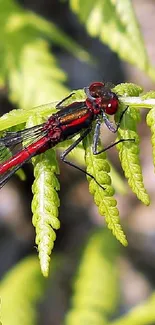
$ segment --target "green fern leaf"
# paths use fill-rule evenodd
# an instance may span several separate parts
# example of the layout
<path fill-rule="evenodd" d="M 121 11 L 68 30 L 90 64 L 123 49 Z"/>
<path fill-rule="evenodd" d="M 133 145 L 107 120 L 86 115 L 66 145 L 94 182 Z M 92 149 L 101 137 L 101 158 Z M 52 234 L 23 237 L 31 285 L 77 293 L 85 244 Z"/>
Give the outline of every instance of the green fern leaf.
<path fill-rule="evenodd" d="M 73 54 L 79 59 L 90 62 L 91 58 L 88 52 L 87 52 L 73 40 L 71 38 L 52 23 L 31 12 L 24 10 L 16 1 L 10 0 L 1 0 L 0 23 L 1 32 L 0 36 L 1 52 L 1 60 L 3 63 L 0 68 L 0 82 L 4 83 L 4 82 L 8 81 L 8 74 L 10 73 L 10 69 L 16 69 L 19 73 L 19 64 L 21 53 L 25 46 L 31 44 L 45 36 L 49 39 L 54 43 L 65 48 Z M 29 77 L 32 82 L 33 76 L 32 71 Z M 38 82 L 34 75 L 36 83 Z M 21 83 L 17 86 L 21 87 Z M 55 68 L 53 66 L 53 71 Z M 39 75 L 39 69 L 38 72 Z"/>
<path fill-rule="evenodd" d="M 143 40 L 138 24 L 131 1 L 127 0 L 123 0 L 123 1 L 120 0 L 116 2 L 112 0 L 111 1 L 111 3 L 114 3 L 115 7 L 116 13 L 125 29 L 126 29 L 126 33 L 130 36 L 130 39 L 136 47 L 137 51 L 142 51 L 143 60 L 144 64 L 144 69 L 145 67 L 145 61 L 147 64 L 147 56 L 146 51 L 144 48 L 144 44 Z M 137 41 L 138 39 L 138 43 Z"/>
<path fill-rule="evenodd" d="M 10 271 L 6 275 L 0 282 L 0 294 L 1 300 L 0 313 L 0 317 L 2 324 L 9 325 L 26 324 L 24 325 L 35 324 L 37 321 L 37 317 L 36 304 L 41 298 L 44 291 L 45 285 L 45 281 L 41 274 L 39 264 L 37 258 L 33 256 L 25 259 L 16 266 Z"/>
<path fill-rule="evenodd" d="M 154 166 L 155 168 L 155 107 L 153 107 L 149 112 L 147 115 L 146 120 L 148 126 L 150 127 L 152 136 L 151 138 L 152 148 L 153 160 Z M 150 91 L 148 92 L 142 96 L 142 99 L 152 99 L 150 98 L 154 99 L 155 97 L 155 91 Z"/>
<path fill-rule="evenodd" d="M 44 41 L 37 40 L 32 43 L 27 44 L 22 48 L 19 63 L 19 69 L 15 66 L 10 68 L 9 74 L 10 86 L 10 96 L 12 101 L 18 103 L 21 108 L 25 108 L 32 107 L 41 103 L 52 101 L 56 100 L 67 94 L 67 89 L 60 84 L 65 80 L 65 74 L 60 70 L 56 66 L 56 62 L 53 56 L 49 52 L 48 44 Z"/>
<path fill-rule="evenodd" d="M 72 301 L 72 306 L 66 317 L 65 322 L 66 325 L 87 324 L 91 324 L 100 325 L 107 324 L 107 316 L 113 315 L 114 312 L 118 304 L 119 293 L 118 286 L 118 278 L 117 269 L 115 265 L 118 252 L 116 242 L 112 237 L 109 231 L 105 229 L 106 230 L 97 232 L 91 236 L 85 249 L 82 258 L 76 279 L 75 279 L 73 296 Z"/>
<path fill-rule="evenodd" d="M 96 37 L 98 36 L 100 40 L 108 45 L 113 51 L 117 52 L 120 57 L 130 63 L 135 65 L 150 75 L 154 80 L 155 76 L 155 72 L 152 66 L 152 70 L 151 72 L 149 60 L 146 52 L 144 44 L 135 15 L 133 9 L 132 4 L 130 0 L 116 0 L 118 1 L 106 0 L 101 1 L 99 0 L 94 2 L 89 0 L 82 1 L 80 0 L 70 0 L 70 4 L 73 11 L 78 15 L 80 20 L 85 24 L 88 32 L 91 36 Z M 139 57 L 139 52 L 141 54 Z"/>
<path fill-rule="evenodd" d="M 43 33 L 55 44 L 62 47 L 72 54 L 75 57 L 79 60 L 84 61 L 88 63 L 92 63 L 93 60 L 90 54 L 85 50 L 77 43 L 74 40 L 61 30 L 54 24 L 31 12 L 27 12 L 25 15 L 25 23 L 26 23 L 31 26 L 35 29 L 42 34 Z"/>
<path fill-rule="evenodd" d="M 154 168 L 155 166 L 155 108 L 153 107 L 149 112 L 147 115 L 146 120 L 148 126 L 150 127 L 152 136 L 151 138 L 152 146 L 152 150 L 153 158 Z M 150 91 L 148 92 L 142 96 L 142 98 L 143 100 L 148 99 L 155 99 L 155 91 Z"/>
<path fill-rule="evenodd" d="M 155 293 L 153 293 L 145 302 L 133 308 L 125 315 L 124 315 L 120 318 L 109 323 L 109 325 L 151 325 L 155 323 L 155 311 L 154 307 L 155 303 Z"/>
<path fill-rule="evenodd" d="M 32 159 L 32 161 L 34 168 L 34 173 L 35 179 L 32 188 L 33 195 L 32 206 L 33 218 L 32 220 L 33 224 L 36 229 L 36 244 L 38 245 L 38 249 L 41 268 L 42 272 L 44 276 L 48 276 L 50 259 L 51 252 L 53 248 L 56 237 L 55 229 L 59 229 L 60 225 L 58 218 L 58 208 L 60 204 L 57 192 L 60 188 L 59 183 L 56 176 L 59 172 L 54 149 L 50 149 L 44 153 L 37 156 Z M 27 126 L 29 127 L 41 123 L 42 119 L 38 116 L 34 116 L 28 121 Z"/>
<path fill-rule="evenodd" d="M 66 78 L 65 73 L 61 71 L 61 69 L 57 68 L 55 59 L 50 52 L 48 43 L 41 38 L 40 30 L 37 30 L 37 26 L 29 26 L 28 21 L 28 12 L 25 11 L 13 1 L 9 0 L 2 0 L 3 4 L 1 3 L 3 10 L 0 11 L 0 20 L 1 32 L 0 36 L 1 52 L 1 60 L 3 63 L 0 67 L 0 74 L 8 84 L 9 95 L 11 100 L 16 103 L 22 108 L 26 108 L 41 104 L 41 103 L 59 99 L 67 94 L 67 88 L 62 85 Z"/>
<path fill-rule="evenodd" d="M 138 85 L 137 85 L 133 83 L 121 83 L 117 85 L 112 89 L 112 90 L 117 94 L 120 96 L 135 96 L 135 97 L 140 95 L 143 91 L 143 88 Z M 121 101 L 121 98 L 120 99 Z"/>
<path fill-rule="evenodd" d="M 143 181 L 142 171 L 140 163 L 139 154 L 140 149 L 139 148 L 139 135 L 138 137 L 136 126 L 140 119 L 140 112 L 137 108 L 131 107 L 129 108 L 131 109 L 128 108 L 127 112 L 126 112 L 120 127 L 118 131 L 118 136 L 117 140 L 124 139 L 135 139 L 135 142 L 128 142 L 130 141 L 119 143 L 117 147 L 119 151 L 119 156 L 121 163 L 123 169 L 125 174 L 126 178 L 128 178 L 128 183 L 132 190 L 137 196 L 144 204 L 149 205 L 150 202 L 149 197 L 145 189 Z"/>
<path fill-rule="evenodd" d="M 151 109 L 147 115 L 146 121 L 148 126 L 150 127 L 152 136 L 151 135 L 152 151 L 153 157 L 154 169 L 155 167 L 155 107 Z"/>
<path fill-rule="evenodd" d="M 58 173 L 58 169 L 55 156 L 55 151 L 51 149 L 51 150 L 37 157 L 32 159 L 34 167 L 34 173 L 35 179 L 32 187 L 32 191 L 34 195 L 32 200 L 33 224 L 36 229 L 36 243 L 38 246 L 39 256 L 41 267 L 42 272 L 44 276 L 48 276 L 50 259 L 51 252 L 53 248 L 56 237 L 55 229 L 59 229 L 60 225 L 58 218 L 58 208 L 60 204 L 57 192 L 55 192 L 59 190 L 59 184 L 55 174 Z"/>
<path fill-rule="evenodd" d="M 25 110 L 26 109 L 15 109 L 3 115 L 0 119 L 0 131 L 2 131 L 11 127 L 19 125 L 25 123 L 29 118 L 37 113 L 41 116 L 41 117 L 50 115 L 56 112 L 55 103 L 53 102 L 47 104 L 29 108 Z"/>
<path fill-rule="evenodd" d="M 142 95 L 141 97 L 143 100 L 148 99 L 155 99 L 155 91 L 154 90 L 150 90 L 150 91 Z"/>
<path fill-rule="evenodd" d="M 111 185 L 111 180 L 109 175 L 110 167 L 106 158 L 106 154 L 105 153 L 95 156 L 92 152 L 92 135 L 91 133 L 83 142 L 85 150 L 85 159 L 87 168 L 87 172 L 94 176 L 98 183 L 102 185 L 106 189 L 104 190 L 98 186 L 92 178 L 88 177 L 90 193 L 94 196 L 94 200 L 99 209 L 99 213 L 104 216 L 109 229 L 113 232 L 114 236 L 125 246 L 127 245 L 127 241 L 125 235 L 119 222 L 119 212 L 116 206 L 117 204 L 116 200 L 113 197 L 114 193 L 114 189 Z M 99 150 L 101 149 L 98 145 Z"/>
<path fill-rule="evenodd" d="M 110 175 L 112 180 L 112 184 L 116 192 L 122 194 L 120 195 L 124 195 L 128 193 L 128 187 L 126 183 L 125 184 L 124 180 L 114 167 L 111 163 L 109 163 L 110 165 Z"/>
<path fill-rule="evenodd" d="M 135 107 L 130 107 L 125 114 L 121 123 L 121 126 L 118 131 L 118 136 L 117 140 L 124 139 L 135 139 L 135 142 L 123 142 L 118 144 L 117 147 L 119 151 L 119 156 L 121 163 L 123 169 L 128 180 L 129 185 L 133 191 L 137 196 L 144 204 L 149 205 L 150 202 L 148 194 L 147 194 L 144 186 L 142 173 L 139 156 L 139 137 L 137 131 L 137 124 L 140 120 L 140 110 Z M 113 89 L 119 94 L 117 95 L 134 96 L 138 96 L 142 91 L 141 87 L 137 86 L 133 84 L 120 84 Z M 121 106 L 119 111 L 116 115 L 116 122 L 118 122 L 121 112 L 124 108 L 124 105 L 119 105 Z M 120 99 L 121 102 L 121 96 Z"/>

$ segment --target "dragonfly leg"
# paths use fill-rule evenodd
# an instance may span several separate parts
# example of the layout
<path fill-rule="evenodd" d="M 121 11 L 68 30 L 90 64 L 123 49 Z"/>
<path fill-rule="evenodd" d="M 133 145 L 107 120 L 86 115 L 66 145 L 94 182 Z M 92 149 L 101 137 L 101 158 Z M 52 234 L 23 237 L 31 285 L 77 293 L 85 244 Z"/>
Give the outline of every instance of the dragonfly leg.
<path fill-rule="evenodd" d="M 115 133 L 117 132 L 119 127 L 120 127 L 121 122 L 125 113 L 129 107 L 128 105 L 122 112 L 119 119 L 118 123 L 115 127 L 112 122 L 110 122 L 106 114 L 104 112 L 102 115 L 104 121 L 106 125 L 111 132 Z"/>
<path fill-rule="evenodd" d="M 130 142 L 128 141 L 132 142 L 136 142 L 135 141 L 134 137 L 133 139 L 121 139 L 111 144 L 105 148 L 99 151 L 97 151 L 97 147 L 96 146 L 95 150 L 93 150 L 93 154 L 96 155 L 100 154 L 104 152 L 113 147 L 122 142 Z M 94 149 L 95 146 L 93 146 L 93 149 Z"/>
<path fill-rule="evenodd" d="M 130 141 L 134 142 L 136 140 L 134 139 L 121 139 L 116 142 L 115 142 L 111 144 L 105 148 L 99 151 L 97 151 L 98 141 L 99 143 L 100 131 L 101 123 L 100 119 L 97 119 L 97 120 L 94 133 L 93 142 L 93 154 L 96 155 L 100 154 L 100 153 L 104 152 L 118 144 L 118 143 L 123 142 Z"/>
<path fill-rule="evenodd" d="M 97 148 L 99 140 L 100 134 L 101 122 L 99 118 L 98 118 L 96 123 L 94 132 L 93 141 L 93 148 L 92 148 L 93 150 L 93 154 L 96 154 L 97 150 Z"/>
<path fill-rule="evenodd" d="M 94 176 L 89 173 L 73 163 L 67 160 L 66 159 L 65 157 L 82 141 L 90 132 L 91 130 L 91 128 L 87 129 L 86 129 L 82 135 L 68 148 L 62 153 L 60 157 L 63 162 L 72 167 L 73 167 L 82 172 L 86 175 L 92 178 L 97 184 L 98 185 L 103 189 L 105 190 L 105 188 L 100 184 L 98 182 Z"/>
<path fill-rule="evenodd" d="M 60 109 L 62 104 L 63 103 L 68 99 L 72 97 L 75 93 L 73 92 L 59 102 L 58 103 L 56 106 L 57 109 Z"/>

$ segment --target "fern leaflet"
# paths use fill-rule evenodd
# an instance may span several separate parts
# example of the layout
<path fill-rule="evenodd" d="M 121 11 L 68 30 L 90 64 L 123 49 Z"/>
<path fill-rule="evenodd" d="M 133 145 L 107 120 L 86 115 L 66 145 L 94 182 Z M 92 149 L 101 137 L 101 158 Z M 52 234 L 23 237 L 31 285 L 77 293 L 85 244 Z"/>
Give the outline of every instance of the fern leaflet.
<path fill-rule="evenodd" d="M 117 306 L 119 294 L 118 293 L 118 274 L 115 265 L 118 252 L 116 242 L 112 237 L 109 231 L 105 229 L 104 231 L 98 231 L 91 236 L 84 251 L 77 276 L 74 283 L 74 289 L 72 301 L 72 307 L 68 313 L 65 320 L 65 325 L 90 324 L 100 325 L 107 324 L 107 317 L 113 314 Z"/>
<path fill-rule="evenodd" d="M 144 204 L 149 205 L 150 202 L 149 197 L 144 187 L 142 172 L 139 156 L 139 138 L 136 127 L 138 122 L 140 121 L 140 111 L 138 108 L 130 106 L 124 116 L 120 127 L 118 131 L 118 140 L 123 139 L 134 139 L 134 142 L 122 142 L 117 145 L 119 152 L 119 156 L 121 163 L 123 169 L 128 180 L 129 185 L 137 196 Z M 123 84 L 122 90 L 120 84 L 113 89 L 117 92 L 121 92 L 121 96 L 123 93 L 128 96 L 133 95 L 133 88 L 131 84 L 127 85 Z M 141 92 L 141 88 L 135 86 L 134 95 L 138 96 Z M 124 110 L 124 105 L 120 105 L 120 109 L 116 117 L 117 122 L 121 113 L 121 109 Z"/>
<path fill-rule="evenodd" d="M 59 172 L 54 149 L 50 149 L 44 153 L 31 159 L 34 166 L 34 173 L 35 179 L 32 187 L 32 191 L 34 195 L 32 200 L 33 224 L 36 229 L 36 243 L 38 246 L 39 256 L 41 267 L 42 272 L 44 276 L 48 276 L 50 259 L 50 255 L 53 248 L 56 235 L 54 229 L 59 229 L 60 225 L 58 218 L 58 208 L 60 203 L 57 192 L 60 188 L 59 183 L 56 176 Z M 40 117 L 35 116 L 31 118 L 27 124 L 27 126 L 31 126 L 42 122 Z"/>
<path fill-rule="evenodd" d="M 111 185 L 111 180 L 109 175 L 110 167 L 106 158 L 106 153 L 99 154 L 101 155 L 94 156 L 92 152 L 92 134 L 87 136 L 87 138 L 83 141 L 85 150 L 85 157 L 87 172 L 94 176 L 98 183 L 102 185 L 106 189 L 104 190 L 98 186 L 94 180 L 88 177 L 89 187 L 90 193 L 94 196 L 94 200 L 99 209 L 99 213 L 104 216 L 109 229 L 111 229 L 114 235 L 123 245 L 127 246 L 127 241 L 125 235 L 119 222 L 119 212 L 116 206 L 117 204 L 116 200 L 113 197 L 114 193 L 114 189 Z M 101 149 L 98 145 L 99 150 Z"/>
<path fill-rule="evenodd" d="M 36 304 L 41 298 L 44 291 L 45 285 L 45 281 L 41 274 L 39 265 L 37 257 L 32 256 L 27 258 L 22 261 L 10 271 L 5 275 L 4 279 L 1 280 L 0 287 L 1 302 L 0 311 L 1 316 L 2 324 L 10 325 L 25 324 L 25 325 L 34 324 L 37 322 L 37 312 L 35 308 Z"/>
<path fill-rule="evenodd" d="M 89 34 L 93 37 L 99 37 L 100 40 L 106 44 L 122 58 L 130 63 L 135 65 L 145 72 L 154 80 L 155 78 L 155 69 L 151 65 L 145 48 L 144 43 L 139 27 L 137 20 L 135 16 L 132 4 L 130 0 L 119 0 L 115 1 L 111 0 L 96 1 L 88 0 L 83 1 L 79 0 L 70 0 L 70 4 L 72 9 L 78 16 L 80 20 L 84 23 Z M 139 52 L 141 54 L 139 57 Z"/>

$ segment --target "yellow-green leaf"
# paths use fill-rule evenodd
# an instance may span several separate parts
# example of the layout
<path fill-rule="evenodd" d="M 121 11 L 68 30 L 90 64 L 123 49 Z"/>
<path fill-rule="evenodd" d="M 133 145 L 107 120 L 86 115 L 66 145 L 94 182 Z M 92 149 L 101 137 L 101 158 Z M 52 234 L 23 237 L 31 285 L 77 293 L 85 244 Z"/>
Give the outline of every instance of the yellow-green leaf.
<path fill-rule="evenodd" d="M 13 324 L 11 325 L 23 324 L 28 325 L 37 323 L 37 315 L 36 304 L 41 298 L 43 294 L 45 286 L 45 282 L 42 275 L 40 271 L 39 263 L 37 257 L 32 256 L 25 259 L 11 269 L 3 278 L 0 283 L 0 296 L 1 300 L 0 313 L 0 319 L 2 322 L 2 324 L 8 325 Z"/>
<path fill-rule="evenodd" d="M 127 241 L 124 233 L 120 224 L 119 216 L 119 212 L 117 208 L 117 203 L 113 196 L 114 194 L 114 190 L 111 184 L 111 181 L 109 173 L 110 171 L 110 167 L 106 158 L 106 154 L 104 153 L 95 156 L 92 152 L 92 133 L 83 141 L 86 152 L 85 156 L 86 164 L 86 169 L 88 173 L 90 173 L 105 190 L 100 187 L 93 178 L 87 177 L 89 182 L 89 189 L 90 193 L 94 196 L 94 200 L 99 209 L 99 213 L 103 216 L 105 216 L 106 224 L 107 222 L 108 227 L 116 237 L 123 245 L 127 246 Z M 102 148 L 98 145 L 99 150 Z"/>
<path fill-rule="evenodd" d="M 135 65 L 145 72 L 154 80 L 155 78 L 155 69 L 151 66 L 145 47 L 144 43 L 143 38 L 140 31 L 138 22 L 135 16 L 134 10 L 132 4 L 131 0 L 101 0 L 93 1 L 87 0 L 83 1 L 79 0 L 70 0 L 70 4 L 71 8 L 78 16 L 80 20 L 84 23 L 89 34 L 93 37 L 97 37 L 106 44 L 114 51 L 124 60 L 130 63 Z"/>
<path fill-rule="evenodd" d="M 155 107 L 151 109 L 147 115 L 146 120 L 148 126 L 150 127 L 152 136 L 151 135 L 152 151 L 153 157 L 154 169 L 155 167 Z"/>
<path fill-rule="evenodd" d="M 118 131 L 118 136 L 117 140 L 124 139 L 133 139 L 133 142 L 129 141 L 118 143 L 117 147 L 119 151 L 119 156 L 123 170 L 124 170 L 125 175 L 128 179 L 128 183 L 132 190 L 137 196 L 145 205 L 149 205 L 150 201 L 149 197 L 144 186 L 142 172 L 139 155 L 139 138 L 136 126 L 140 119 L 140 113 L 139 109 L 130 106 L 124 115 L 123 120 L 120 127 Z"/>
<path fill-rule="evenodd" d="M 68 313 L 65 320 L 65 325 L 76 325 L 80 324 L 82 325 L 89 324 L 102 325 L 107 324 L 107 317 L 113 314 L 119 302 L 118 275 L 116 265 L 116 260 L 118 252 L 116 240 L 113 239 L 109 231 L 105 229 L 105 230 L 94 233 L 90 238 L 87 244 L 83 254 L 78 272 L 75 280 L 73 289 L 74 289 L 71 308 Z"/>

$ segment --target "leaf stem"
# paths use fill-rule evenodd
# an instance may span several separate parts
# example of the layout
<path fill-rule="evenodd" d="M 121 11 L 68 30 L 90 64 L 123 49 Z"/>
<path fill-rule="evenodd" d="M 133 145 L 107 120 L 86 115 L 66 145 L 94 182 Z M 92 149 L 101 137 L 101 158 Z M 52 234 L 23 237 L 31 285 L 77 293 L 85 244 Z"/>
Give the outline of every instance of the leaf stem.
<path fill-rule="evenodd" d="M 151 107 L 155 106 L 155 98 L 145 99 L 143 99 L 139 97 L 128 97 L 122 96 L 120 97 L 121 101 L 122 102 L 127 105 L 132 105 L 136 107 L 140 107 L 148 109 L 149 108 L 153 108 Z"/>

